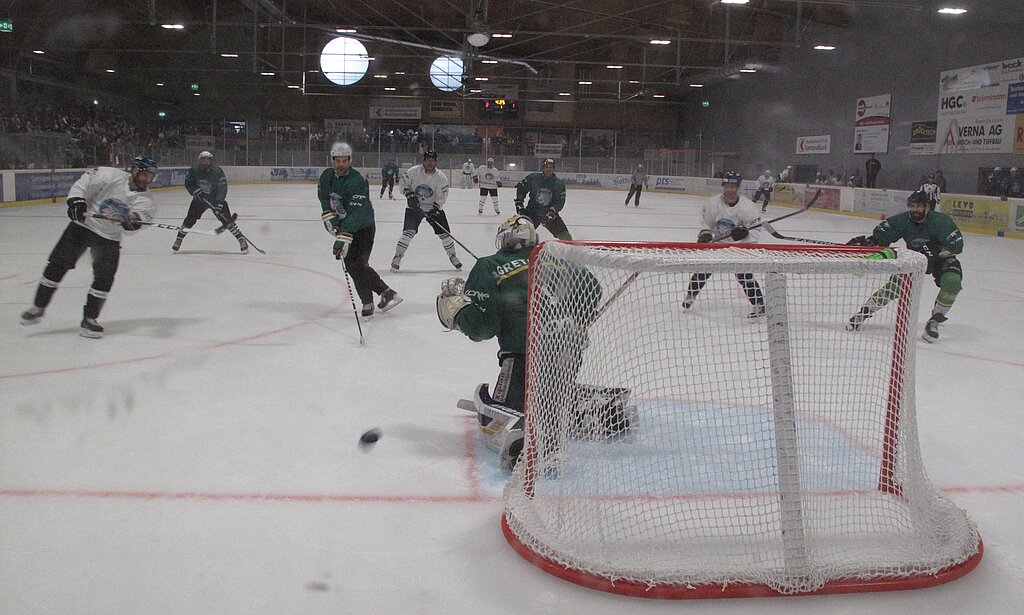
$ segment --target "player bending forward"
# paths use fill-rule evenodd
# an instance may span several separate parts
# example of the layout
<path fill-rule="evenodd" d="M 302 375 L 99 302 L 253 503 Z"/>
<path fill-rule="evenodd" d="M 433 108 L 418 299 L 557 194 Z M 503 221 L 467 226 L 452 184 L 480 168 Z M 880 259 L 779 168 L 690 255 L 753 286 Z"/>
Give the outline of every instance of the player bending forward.
<path fill-rule="evenodd" d="M 499 345 L 498 360 L 500 369 L 492 397 L 486 383 L 478 386 L 473 399 L 481 429 L 489 446 L 499 452 L 502 468 L 512 470 L 523 447 L 524 424 L 528 275 L 530 252 L 538 241 L 536 230 L 528 218 L 517 214 L 500 225 L 496 237 L 496 254 L 478 260 L 467 280 L 453 278 L 443 281 L 436 303 L 438 318 L 446 329 L 460 331 L 475 342 L 497 337 Z M 588 273 L 576 267 L 574 275 L 578 281 L 574 295 L 552 309 L 540 332 L 543 343 L 561 348 L 558 369 L 552 370 L 562 382 L 549 383 L 549 387 L 562 393 L 577 419 L 575 434 L 591 433 L 594 423 L 600 426 L 602 437 L 628 430 L 628 421 L 624 418 L 628 390 L 575 384 L 581 362 L 584 345 L 559 343 L 580 337 L 576 332 L 596 313 L 601 297 L 600 284 Z M 563 268 L 552 267 L 556 275 L 565 274 L 571 266 Z M 550 451 L 556 443 L 540 443 L 540 449 Z"/>
<path fill-rule="evenodd" d="M 738 192 L 743 179 L 737 172 L 727 172 L 722 179 L 723 193 L 709 198 L 702 209 L 704 229 L 699 232 L 697 242 L 704 243 L 720 239 L 736 243 L 756 243 L 761 233 L 761 228 L 750 228 L 760 223 L 760 213 L 756 204 Z M 756 318 L 764 315 L 765 311 L 764 297 L 759 285 L 751 273 L 737 273 L 736 276 L 754 310 L 748 314 L 748 318 Z M 682 304 L 683 309 L 690 309 L 707 280 L 711 277 L 711 273 L 696 273 L 691 277 L 686 296 Z"/>
<path fill-rule="evenodd" d="M 239 242 L 239 247 L 242 254 L 248 254 L 248 242 L 237 226 L 229 209 L 226 197 L 228 187 L 225 175 L 220 167 L 214 164 L 213 154 L 208 151 L 204 151 L 199 154 L 197 164 L 192 166 L 186 174 L 185 188 L 193 197 L 182 225 L 185 228 L 192 228 L 209 207 L 215 216 Z M 186 231 L 179 231 L 172 248 L 177 253 L 186 235 Z"/>
<path fill-rule="evenodd" d="M 437 168 L 437 153 L 428 149 L 423 155 L 423 163 L 412 167 L 402 175 L 400 186 L 407 200 L 402 236 L 398 241 L 391 267 L 392 272 L 399 271 L 402 259 L 416 234 L 422 221 L 426 219 L 438 237 L 452 265 L 461 271 L 462 265 L 456 254 L 454 241 L 451 237 L 449 223 L 445 213 L 442 209 L 447 199 L 449 191 L 449 184 L 447 176 Z"/>
<path fill-rule="evenodd" d="M 566 189 L 563 181 L 554 175 L 555 161 L 549 157 L 543 161 L 541 173 L 530 173 L 517 184 L 516 191 L 515 206 L 518 214 L 528 217 L 536 229 L 542 225 L 550 231 L 555 238 L 570 241 L 572 237 L 560 215 L 566 200 Z"/>
<path fill-rule="evenodd" d="M 951 308 L 962 288 L 962 267 L 956 256 L 963 252 L 963 237 L 954 220 L 943 212 L 935 211 L 930 195 L 922 191 L 911 193 L 907 200 L 908 211 L 891 216 L 876 226 L 871 235 L 855 237 L 849 241 L 848 245 L 875 246 L 888 246 L 900 239 L 905 241 L 907 248 L 923 254 L 928 260 L 927 273 L 931 274 L 940 290 L 935 300 L 931 314 L 921 338 L 929 343 L 939 339 L 938 326 L 947 320 L 946 315 Z M 847 330 L 855 331 L 878 310 L 898 296 L 898 285 L 893 278 L 873 295 L 848 322 Z"/>
<path fill-rule="evenodd" d="M 375 221 L 367 180 L 355 169 L 351 168 L 352 148 L 346 143 L 339 142 L 332 145 L 331 150 L 332 167 L 322 172 L 318 185 L 318 198 L 321 204 L 323 225 L 335 239 L 333 250 L 336 259 L 343 260 L 362 303 L 362 317 L 370 317 L 374 314 L 373 292 L 380 296 L 378 307 L 385 312 L 402 302 L 402 298 L 382 280 L 379 275 L 369 264 L 375 236 Z"/>
<path fill-rule="evenodd" d="M 495 215 L 500 213 L 497 190 L 501 187 L 501 183 L 498 178 L 498 171 L 494 166 L 494 158 L 488 158 L 485 164 L 476 169 L 473 176 L 473 182 L 479 184 L 479 193 L 480 197 L 479 201 L 478 214 L 482 214 L 487 195 L 491 197 Z"/>
<path fill-rule="evenodd" d="M 29 325 L 39 322 L 65 274 L 74 267 L 87 248 L 92 256 L 93 282 L 88 291 L 79 333 L 84 337 L 101 338 L 104 330 L 97 319 L 112 287 L 119 262 L 121 241 L 125 233 L 137 232 L 146 222 L 152 222 L 156 209 L 147 188 L 155 177 L 158 167 L 153 159 L 143 155 L 135 158 L 129 172 L 114 168 L 102 167 L 85 172 L 71 187 L 67 200 L 67 215 L 71 220 L 53 249 L 36 291 L 33 306 L 21 314 L 20 324 Z"/>

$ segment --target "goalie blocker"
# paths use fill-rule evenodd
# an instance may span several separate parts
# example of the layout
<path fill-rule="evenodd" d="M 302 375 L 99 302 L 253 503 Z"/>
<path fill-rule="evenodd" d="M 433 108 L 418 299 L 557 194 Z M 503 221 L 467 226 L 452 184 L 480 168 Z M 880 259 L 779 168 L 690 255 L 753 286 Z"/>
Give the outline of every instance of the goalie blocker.
<path fill-rule="evenodd" d="M 629 403 L 630 389 L 587 385 L 578 385 L 575 403 L 567 410 L 571 423 L 566 433 L 570 439 L 599 440 L 617 436 L 629 430 L 633 422 L 634 411 Z M 487 446 L 498 453 L 501 469 L 512 472 L 518 462 L 523 449 L 525 422 L 523 413 L 497 402 L 491 397 L 487 382 L 477 386 L 472 403 L 459 402 L 460 407 L 477 411 L 478 423 Z M 546 441 L 543 446 L 553 448 L 559 444 Z"/>

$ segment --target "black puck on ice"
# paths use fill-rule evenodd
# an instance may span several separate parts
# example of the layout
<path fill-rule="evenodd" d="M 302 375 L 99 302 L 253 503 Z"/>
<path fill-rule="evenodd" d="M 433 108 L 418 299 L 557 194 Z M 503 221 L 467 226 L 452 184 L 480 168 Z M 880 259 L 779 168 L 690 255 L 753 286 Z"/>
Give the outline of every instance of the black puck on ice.
<path fill-rule="evenodd" d="M 373 428 L 363 433 L 360 438 L 360 445 L 370 445 L 376 443 L 380 439 L 381 435 L 381 431 L 377 428 Z"/>

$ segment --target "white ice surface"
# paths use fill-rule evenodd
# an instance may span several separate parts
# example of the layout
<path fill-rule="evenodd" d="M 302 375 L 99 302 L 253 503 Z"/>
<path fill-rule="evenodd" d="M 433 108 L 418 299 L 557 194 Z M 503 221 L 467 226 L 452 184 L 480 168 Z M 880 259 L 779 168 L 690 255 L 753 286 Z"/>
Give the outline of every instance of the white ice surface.
<path fill-rule="evenodd" d="M 454 274 L 439 243 L 424 225 L 397 275 L 387 270 L 401 226 L 404 202 L 376 199 L 377 239 L 371 263 L 406 302 L 364 324 L 368 344 L 360 348 L 344 279 L 321 223 L 313 185 L 231 186 L 229 197 L 243 231 L 269 253 L 241 256 L 231 235 L 188 237 L 180 254 L 170 253 L 174 232 L 150 228 L 124 241 L 118 277 L 100 321 L 108 331 L 101 341 L 78 337 L 81 306 L 92 277 L 87 255 L 65 279 L 41 324 L 23 328 L 17 315 L 29 305 L 49 251 L 66 225 L 63 203 L 0 210 L 0 522 L 0 614 L 129 613 L 665 613 L 678 611 L 717 613 L 1021 613 L 1024 603 L 1024 269 L 1024 241 L 968 234 L 964 257 L 965 287 L 936 345 L 919 342 L 917 396 L 922 451 L 931 480 L 976 519 L 987 549 L 979 568 L 959 581 L 927 590 L 841 596 L 676 603 L 624 598 L 578 587 L 541 572 L 514 553 L 499 532 L 503 475 L 476 433 L 473 416 L 454 405 L 496 374 L 496 342 L 474 344 L 459 333 L 442 333 L 433 305 L 439 281 Z M 620 193 L 572 190 L 563 216 L 578 239 L 691 240 L 698 230 L 699 199 L 680 195 L 644 194 L 640 208 L 624 208 Z M 454 188 L 446 208 L 456 237 L 478 254 L 491 253 L 496 224 L 512 211 L 511 190 L 500 190 L 504 215 L 476 215 L 477 192 Z M 840 241 L 871 230 L 873 220 L 809 212 L 777 225 L 786 234 Z M 159 221 L 179 225 L 188 204 L 184 190 L 156 192 Z M 367 451 L 357 445 L 359 435 L 371 426 L 383 429 L 383 439 Z M 208 214 L 198 226 L 216 225 Z"/>

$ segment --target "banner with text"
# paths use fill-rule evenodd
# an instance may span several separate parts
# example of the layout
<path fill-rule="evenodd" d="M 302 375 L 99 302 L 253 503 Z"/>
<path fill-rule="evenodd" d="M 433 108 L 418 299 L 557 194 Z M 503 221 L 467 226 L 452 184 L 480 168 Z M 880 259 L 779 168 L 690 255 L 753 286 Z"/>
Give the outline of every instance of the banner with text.
<path fill-rule="evenodd" d="M 421 106 L 404 107 L 390 106 L 369 106 L 369 119 L 421 119 Z"/>
<path fill-rule="evenodd" d="M 1023 93 L 1020 86 L 1024 83 L 1024 57 L 947 71 L 940 73 L 940 85 L 936 145 L 939 152 L 953 154 L 996 153 L 1011 153 L 1014 149 L 1016 119 L 1024 109 L 1021 105 Z"/>
<path fill-rule="evenodd" d="M 909 151 L 909 155 L 934 155 L 936 151 L 935 143 L 936 139 L 937 121 L 918 121 L 911 123 L 911 133 Z"/>
<path fill-rule="evenodd" d="M 1010 222 L 1011 206 L 1008 201 L 987 197 L 951 194 L 941 196 L 938 210 L 951 216 L 962 230 L 975 231 L 998 231 L 1006 229 Z"/>
<path fill-rule="evenodd" d="M 830 154 L 830 148 L 831 134 L 827 135 L 805 136 L 798 137 L 796 151 L 797 154 Z"/>
<path fill-rule="evenodd" d="M 859 98 L 856 105 L 855 116 L 855 142 L 854 149 L 855 153 L 887 153 L 890 128 L 891 112 L 891 94 Z"/>

